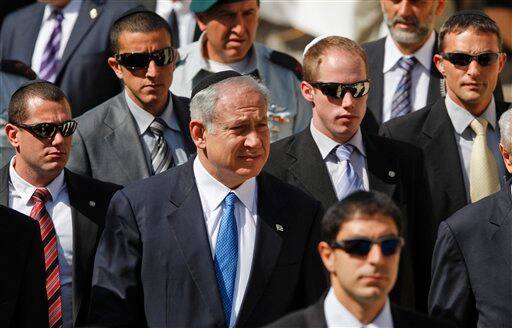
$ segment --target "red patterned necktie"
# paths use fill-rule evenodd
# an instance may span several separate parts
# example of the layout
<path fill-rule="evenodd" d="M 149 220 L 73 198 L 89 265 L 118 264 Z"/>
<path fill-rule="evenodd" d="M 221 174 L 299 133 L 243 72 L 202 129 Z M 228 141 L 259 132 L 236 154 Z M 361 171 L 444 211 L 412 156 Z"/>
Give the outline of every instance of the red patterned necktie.
<path fill-rule="evenodd" d="M 39 222 L 44 249 L 46 276 L 46 287 L 49 310 L 49 328 L 62 327 L 61 292 L 60 281 L 59 273 L 60 274 L 58 258 L 57 238 L 53 222 L 45 206 L 45 202 L 52 200 L 51 195 L 46 188 L 37 188 L 31 198 L 35 204 L 31 211 L 30 216 Z"/>

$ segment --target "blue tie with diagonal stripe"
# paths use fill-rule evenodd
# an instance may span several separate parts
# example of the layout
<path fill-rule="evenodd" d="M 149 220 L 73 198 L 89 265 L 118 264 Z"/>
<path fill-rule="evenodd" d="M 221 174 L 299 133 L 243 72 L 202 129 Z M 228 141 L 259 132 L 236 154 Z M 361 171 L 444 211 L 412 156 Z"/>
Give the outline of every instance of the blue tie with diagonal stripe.
<path fill-rule="evenodd" d="M 391 109 L 391 118 L 399 117 L 408 113 L 411 112 L 411 91 L 410 93 L 411 85 L 411 72 L 418 60 L 414 57 L 407 58 L 403 56 L 397 63 L 398 66 L 403 72 L 402 78 L 401 78 L 393 96 L 392 104 Z"/>
<path fill-rule="evenodd" d="M 336 186 L 337 194 L 338 199 L 340 200 L 352 193 L 359 190 L 364 190 L 363 182 L 355 170 L 350 160 L 350 157 L 354 150 L 354 146 L 347 144 L 339 145 L 335 148 L 335 153 L 338 159 L 341 166 L 341 172 L 340 179 Z"/>
<path fill-rule="evenodd" d="M 42 60 L 40 67 L 39 75 L 41 79 L 50 81 L 54 82 L 56 77 L 57 67 L 59 63 L 58 54 L 60 48 L 62 33 L 62 22 L 64 18 L 63 13 L 59 10 L 55 10 L 52 12 L 52 16 L 55 21 L 54 29 L 46 46 L 43 53 Z"/>
<path fill-rule="evenodd" d="M 235 205 L 237 198 L 232 191 L 225 197 L 224 202 L 215 252 L 214 261 L 216 276 L 223 306 L 227 326 L 229 327 L 233 301 L 235 281 L 237 269 L 238 255 L 238 237 L 236 220 L 235 215 Z"/>

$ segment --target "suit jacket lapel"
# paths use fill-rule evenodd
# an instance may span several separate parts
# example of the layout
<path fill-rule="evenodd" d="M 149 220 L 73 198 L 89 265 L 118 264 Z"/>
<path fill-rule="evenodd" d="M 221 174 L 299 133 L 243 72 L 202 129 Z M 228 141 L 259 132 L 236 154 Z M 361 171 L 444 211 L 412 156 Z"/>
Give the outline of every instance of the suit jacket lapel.
<path fill-rule="evenodd" d="M 324 161 L 308 127 L 304 130 L 296 135 L 296 139 L 290 146 L 287 153 L 290 157 L 296 159 L 289 167 L 289 171 L 307 192 L 322 203 L 325 209 L 332 204 L 337 201 L 337 197 Z"/>
<path fill-rule="evenodd" d="M 1 169 L 0 174 L 0 205 L 4 206 L 9 207 L 9 199 L 8 201 L 9 195 L 9 164 L 7 164 Z"/>
<path fill-rule="evenodd" d="M 177 180 L 171 191 L 170 200 L 171 209 L 168 218 L 172 231 L 172 235 L 181 251 L 183 255 L 191 276 L 201 294 L 203 303 L 206 305 L 210 313 L 215 320 L 218 326 L 226 326 L 221 298 L 217 283 L 210 245 L 208 240 L 200 198 L 195 182 L 193 171 L 193 159 L 190 159 L 180 171 L 181 176 Z"/>
<path fill-rule="evenodd" d="M 384 193 L 391 197 L 392 197 L 396 187 L 396 185 L 399 180 L 399 174 L 400 174 L 396 159 L 389 153 L 380 149 L 375 142 L 375 138 L 380 138 L 370 135 L 363 134 L 363 140 L 367 157 L 367 162 L 369 185 L 369 189 L 379 191 Z"/>
<path fill-rule="evenodd" d="M 46 4 L 38 3 L 31 14 L 30 18 L 31 24 L 25 24 L 21 23 L 26 33 L 21 34 L 23 40 L 17 40 L 18 47 L 16 48 L 17 58 L 25 63 L 31 67 L 31 64 L 33 53 L 39 32 L 41 26 L 45 8 Z"/>
<path fill-rule="evenodd" d="M 276 232 L 275 224 L 280 222 L 278 195 L 274 195 L 271 191 L 272 189 L 268 182 L 266 173 L 262 173 L 257 177 L 258 187 L 258 218 L 255 247 L 250 277 L 237 321 L 237 326 L 243 326 L 249 323 L 246 321 L 260 298 L 273 271 L 280 253 L 282 241 L 282 237 Z"/>
<path fill-rule="evenodd" d="M 432 60 L 431 65 L 430 72 L 430 76 L 427 97 L 427 105 L 433 103 L 442 97 L 442 93 L 445 94 L 444 87 L 444 83 L 443 78 Z M 437 32 L 436 36 L 432 56 L 437 53 Z"/>
<path fill-rule="evenodd" d="M 368 76 L 371 81 L 371 86 L 370 91 L 372 94 L 372 96 L 368 98 L 368 102 L 367 106 L 371 111 L 379 123 L 379 125 L 382 121 L 383 96 L 384 90 L 383 71 L 385 47 L 385 38 L 383 38 L 375 42 L 377 42 L 375 51 L 377 55 L 373 56 L 369 56 L 368 60 L 369 72 Z"/>
<path fill-rule="evenodd" d="M 134 120 L 129 111 L 124 92 L 116 96 L 116 102 L 109 108 L 109 112 L 105 118 L 104 123 L 112 129 L 112 133 L 105 137 L 105 143 L 118 157 L 119 163 L 123 163 L 121 167 L 128 179 L 133 180 L 137 180 L 149 177 L 150 171 L 147 163 L 142 145 L 138 135 Z"/>
<path fill-rule="evenodd" d="M 102 13 L 102 9 L 101 6 L 97 6 L 93 1 L 85 0 L 82 4 L 80 8 L 79 14 L 76 21 L 58 67 L 57 75 L 57 81 L 59 78 L 59 76 L 63 69 L 67 64 L 71 56 L 82 41 L 82 40 L 92 27 Z M 94 16 L 89 13 L 94 9 L 96 11 L 96 15 Z"/>
<path fill-rule="evenodd" d="M 189 131 L 190 113 L 189 106 L 179 97 L 174 96 L 176 95 L 171 94 L 172 97 L 173 107 L 175 111 L 182 134 L 184 141 L 187 154 L 192 154 L 196 152 L 196 147 L 192 140 Z"/>
<path fill-rule="evenodd" d="M 433 190 L 433 194 L 438 196 L 440 201 L 446 201 L 446 199 L 450 199 L 448 210 L 452 213 L 456 210 L 464 207 L 467 203 L 465 187 L 458 148 L 454 136 L 454 129 L 448 114 L 444 103 L 444 99 L 440 98 L 432 107 L 421 134 L 419 138 L 419 142 L 424 150 L 425 158 L 425 164 L 429 177 L 429 184 Z M 438 207 L 445 208 L 445 206 L 439 206 Z"/>
<path fill-rule="evenodd" d="M 497 246 L 493 248 L 501 255 L 503 260 L 507 265 L 510 270 L 512 270 L 512 259 L 509 257 L 512 252 L 512 209 L 511 186 L 511 180 L 508 181 L 497 195 L 498 198 L 491 217 L 489 219 L 491 231 L 491 239 Z"/>

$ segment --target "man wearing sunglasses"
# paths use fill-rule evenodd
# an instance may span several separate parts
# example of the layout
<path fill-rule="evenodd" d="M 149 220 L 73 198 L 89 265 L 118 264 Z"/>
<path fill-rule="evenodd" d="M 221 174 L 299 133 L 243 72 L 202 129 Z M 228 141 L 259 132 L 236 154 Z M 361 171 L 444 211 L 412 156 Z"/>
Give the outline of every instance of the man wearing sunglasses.
<path fill-rule="evenodd" d="M 124 84 L 124 91 L 78 118 L 79 125 L 77 133 L 73 141 L 72 153 L 68 167 L 76 172 L 99 179 L 123 185 L 148 177 L 184 163 L 195 150 L 188 129 L 190 118 L 188 99 L 175 96 L 169 92 L 177 54 L 174 48 L 169 26 L 166 21 L 155 13 L 141 8 L 137 8 L 124 14 L 115 21 L 110 33 L 111 48 L 113 55 L 108 60 L 109 65 Z"/>
<path fill-rule="evenodd" d="M 196 13 L 198 24 L 203 33 L 198 41 L 184 47 L 180 48 L 180 60 L 177 64 L 171 91 L 180 96 L 189 97 L 195 84 L 207 75 L 217 72 L 228 70 L 234 70 L 242 74 L 251 75 L 261 80 L 271 90 L 271 99 L 268 114 L 271 142 L 280 139 L 302 130 L 306 127 L 311 117 L 311 106 L 301 97 L 299 85 L 301 77 L 301 65 L 291 56 L 271 49 L 255 41 L 257 31 L 259 15 L 259 0 L 192 0 L 190 9 Z"/>
<path fill-rule="evenodd" d="M 313 118 L 309 127 L 302 132 L 272 144 L 270 157 L 266 167 L 269 172 L 305 191 L 322 202 L 323 208 L 328 208 L 334 203 L 357 190 L 374 190 L 383 192 L 392 197 L 399 206 L 403 208 L 407 221 L 407 227 L 404 235 L 408 245 L 401 262 L 401 270 L 397 285 L 391 296 L 394 301 L 405 306 L 417 306 L 426 311 L 429 263 L 424 257 L 422 243 L 428 221 L 428 200 L 422 191 L 425 185 L 419 151 L 407 145 L 365 132 L 369 117 L 365 116 L 368 93 L 371 92 L 371 83 L 368 79 L 366 55 L 363 49 L 353 41 L 342 37 L 331 36 L 317 39 L 306 47 L 304 58 L 304 80 L 301 85 L 303 96 L 313 104 Z M 412 253 L 414 262 L 410 262 Z"/>
<path fill-rule="evenodd" d="M 400 253 L 404 245 L 404 240 L 401 236 L 402 226 L 399 209 L 387 195 L 377 192 L 359 191 L 332 205 L 323 218 L 321 228 L 321 241 L 318 248 L 323 264 L 329 273 L 331 286 L 327 295 L 318 302 L 305 309 L 289 315 L 270 325 L 269 327 L 383 327 L 450 327 L 446 323 L 398 306 L 389 301 L 388 295 L 397 279 Z"/>
<path fill-rule="evenodd" d="M 70 327 L 84 325 L 88 311 L 93 261 L 97 244 L 102 231 L 104 218 L 110 199 L 119 186 L 78 175 L 64 168 L 70 152 L 72 136 L 76 129 L 76 122 L 71 119 L 71 111 L 69 103 L 63 92 L 49 81 L 35 80 L 22 85 L 11 97 L 8 110 L 9 118 L 5 130 L 10 143 L 15 151 L 15 155 L 6 166 L 0 170 L 0 205 L 7 206 L 31 217 L 39 223 L 46 261 L 45 266 L 46 288 L 48 303 L 49 327 Z"/>
<path fill-rule="evenodd" d="M 507 56 L 502 51 L 502 40 L 499 28 L 496 23 L 483 13 L 478 11 L 461 11 L 451 16 L 441 27 L 439 35 L 440 53 L 434 56 L 435 64 L 444 77 L 447 91 L 447 96 L 421 110 L 385 123 L 382 127 L 382 133 L 386 136 L 413 144 L 423 151 L 433 205 L 434 216 L 432 223 L 436 230 L 439 223 L 467 204 L 474 202 L 495 192 L 504 184 L 506 171 L 498 147 L 500 131 L 497 122 L 502 113 L 509 107 L 508 103 L 496 101 L 493 94 L 499 74 L 503 68 Z"/>

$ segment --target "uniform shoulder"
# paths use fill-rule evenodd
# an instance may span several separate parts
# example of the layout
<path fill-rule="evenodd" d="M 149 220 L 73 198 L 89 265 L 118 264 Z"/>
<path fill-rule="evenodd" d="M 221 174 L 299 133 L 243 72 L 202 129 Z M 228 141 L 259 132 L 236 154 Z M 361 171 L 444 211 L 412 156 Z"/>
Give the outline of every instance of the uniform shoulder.
<path fill-rule="evenodd" d="M 299 81 L 303 79 L 303 71 L 301 63 L 296 59 L 290 55 L 276 50 L 268 49 L 270 50 L 269 57 L 269 61 L 288 70 L 292 71 Z"/>

